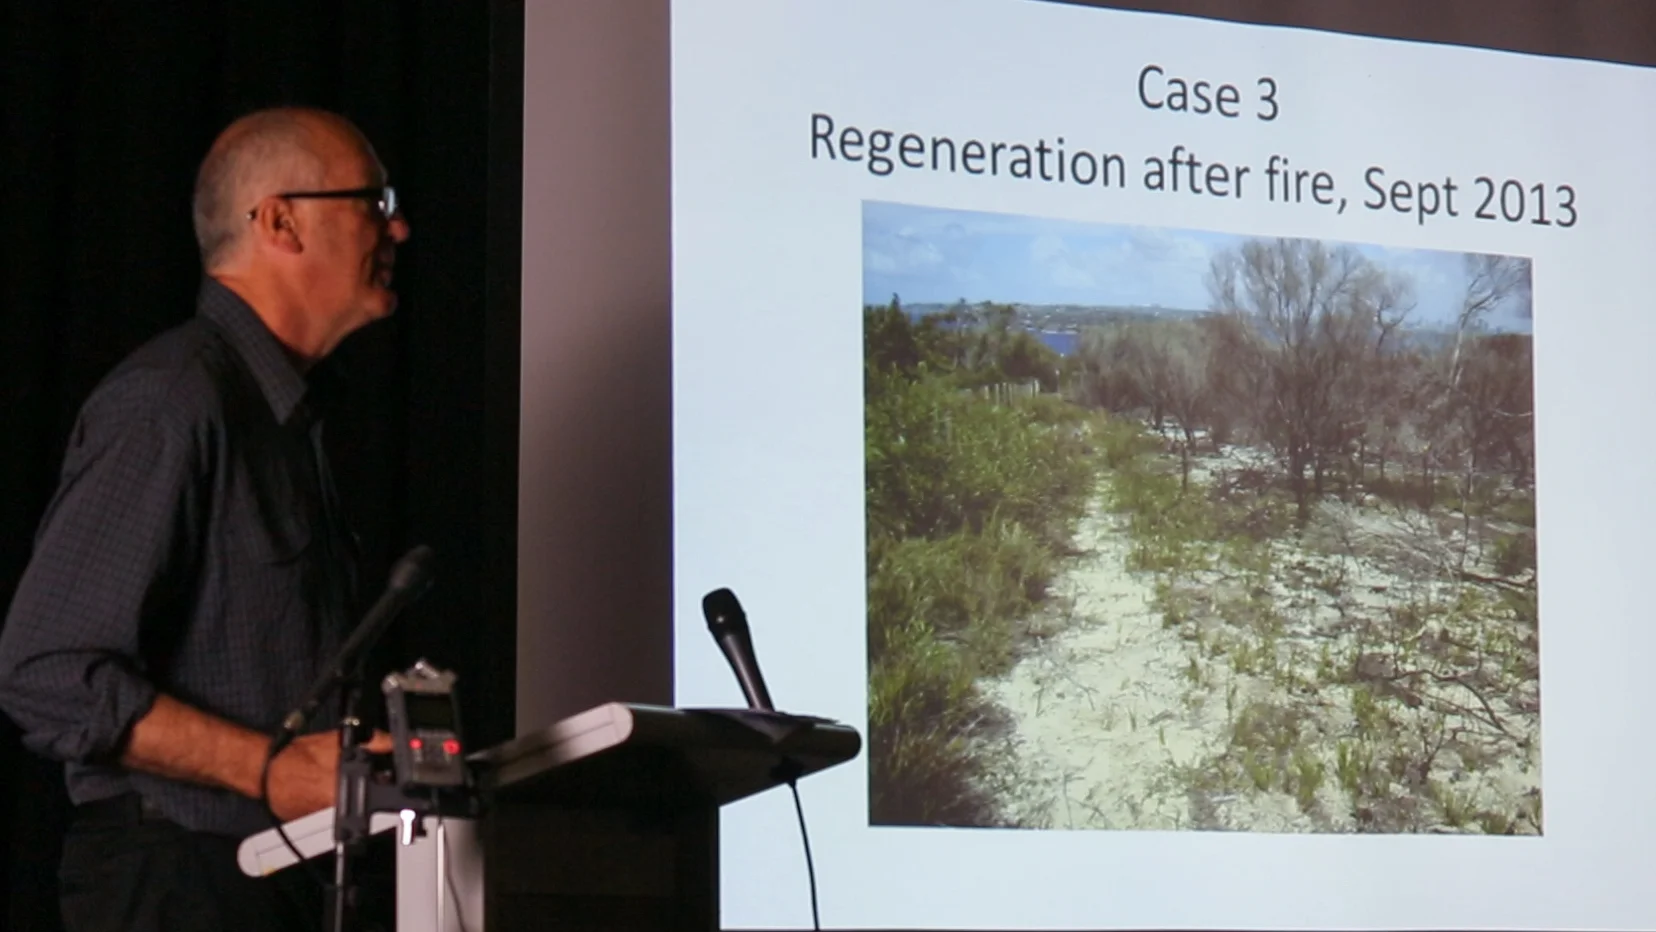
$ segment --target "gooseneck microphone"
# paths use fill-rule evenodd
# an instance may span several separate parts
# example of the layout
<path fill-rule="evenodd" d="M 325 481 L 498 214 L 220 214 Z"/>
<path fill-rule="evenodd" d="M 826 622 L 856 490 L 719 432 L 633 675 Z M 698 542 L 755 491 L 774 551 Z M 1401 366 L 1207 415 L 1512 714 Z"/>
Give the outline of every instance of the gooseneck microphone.
<path fill-rule="evenodd" d="M 704 595 L 702 606 L 709 630 L 732 668 L 751 709 L 771 712 L 775 711 L 763 679 L 753 648 L 745 613 L 733 592 L 727 588 L 721 588 Z"/>
<path fill-rule="evenodd" d="M 280 730 L 276 736 L 272 756 L 295 737 L 303 728 L 322 700 L 333 687 L 348 678 L 350 667 L 383 633 L 389 625 L 404 609 L 427 591 L 433 580 L 432 568 L 434 556 L 430 547 L 422 545 L 412 549 L 394 565 L 389 575 L 387 587 L 307 692 L 303 701 L 283 719 Z"/>
<path fill-rule="evenodd" d="M 780 718 L 803 724 L 780 730 L 762 727 L 763 723 L 750 720 L 759 717 L 748 715 L 746 723 L 777 744 L 798 727 L 811 728 L 806 716 L 776 716 L 754 652 L 745 613 L 734 593 L 729 588 L 719 588 L 705 595 L 702 602 L 703 612 L 709 629 L 735 674 L 751 710 L 773 714 L 764 718 Z M 797 781 L 806 771 L 795 758 L 785 752 L 771 772 L 771 778 L 786 783 L 792 792 L 804 845 L 814 928 L 820 929 L 815 870 Z"/>

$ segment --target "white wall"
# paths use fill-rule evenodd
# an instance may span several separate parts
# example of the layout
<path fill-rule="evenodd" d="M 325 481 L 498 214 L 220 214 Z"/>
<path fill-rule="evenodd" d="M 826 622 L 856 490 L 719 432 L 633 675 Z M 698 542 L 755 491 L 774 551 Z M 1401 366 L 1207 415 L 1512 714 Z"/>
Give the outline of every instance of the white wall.
<path fill-rule="evenodd" d="M 525 5 L 521 419 L 519 466 L 517 729 L 520 734 L 593 705 L 613 700 L 671 703 L 671 447 L 668 0 L 533 0 Z"/>

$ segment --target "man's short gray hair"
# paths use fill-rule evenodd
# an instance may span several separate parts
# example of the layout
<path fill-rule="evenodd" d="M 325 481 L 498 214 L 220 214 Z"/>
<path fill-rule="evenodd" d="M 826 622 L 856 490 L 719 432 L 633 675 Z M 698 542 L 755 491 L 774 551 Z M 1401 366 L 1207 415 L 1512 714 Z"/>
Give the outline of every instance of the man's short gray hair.
<path fill-rule="evenodd" d="M 321 186 L 325 177 L 325 166 L 315 149 L 316 113 L 298 108 L 282 108 L 255 112 L 236 121 L 217 139 L 200 167 L 192 198 L 193 223 L 203 268 L 210 272 L 224 260 L 248 227 L 247 213 L 260 198 L 281 192 L 277 188 Z"/>

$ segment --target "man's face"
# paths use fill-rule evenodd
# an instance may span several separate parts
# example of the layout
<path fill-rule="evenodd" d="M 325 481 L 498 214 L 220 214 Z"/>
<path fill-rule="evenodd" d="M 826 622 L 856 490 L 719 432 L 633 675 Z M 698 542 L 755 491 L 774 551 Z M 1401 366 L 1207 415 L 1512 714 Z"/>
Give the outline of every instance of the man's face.
<path fill-rule="evenodd" d="M 371 196 L 358 199 L 312 199 L 296 204 L 296 209 L 308 212 L 305 285 L 307 302 L 325 326 L 342 336 L 393 313 L 397 304 L 397 294 L 391 289 L 396 246 L 407 239 L 411 230 L 400 212 L 385 218 Z M 326 186 L 331 191 L 384 186 L 384 172 L 370 151 L 357 141 L 337 136 L 325 148 Z"/>

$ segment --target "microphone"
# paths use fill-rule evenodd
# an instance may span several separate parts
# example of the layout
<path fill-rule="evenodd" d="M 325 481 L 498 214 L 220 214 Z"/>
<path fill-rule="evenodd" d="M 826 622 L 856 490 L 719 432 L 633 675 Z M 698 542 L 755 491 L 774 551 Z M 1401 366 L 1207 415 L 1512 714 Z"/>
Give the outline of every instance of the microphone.
<path fill-rule="evenodd" d="M 397 616 L 431 587 L 434 555 L 430 547 L 421 544 L 410 551 L 393 566 L 386 589 L 307 692 L 303 701 L 283 719 L 272 755 L 291 741 L 304 726 L 329 690 L 346 679 L 349 666 L 379 638 Z"/>
<path fill-rule="evenodd" d="M 763 680 L 753 648 L 745 614 L 734 593 L 729 588 L 721 588 L 704 595 L 702 606 L 709 630 L 721 649 L 735 674 L 751 709 L 771 712 L 775 711 Z"/>

